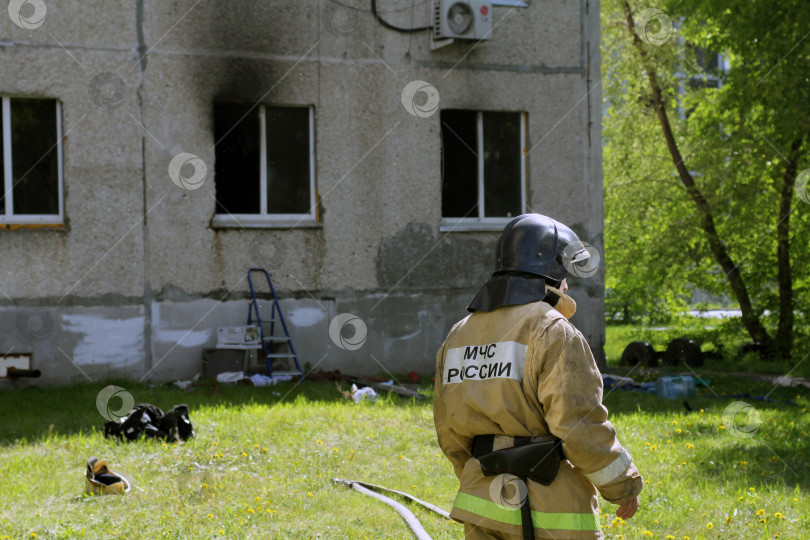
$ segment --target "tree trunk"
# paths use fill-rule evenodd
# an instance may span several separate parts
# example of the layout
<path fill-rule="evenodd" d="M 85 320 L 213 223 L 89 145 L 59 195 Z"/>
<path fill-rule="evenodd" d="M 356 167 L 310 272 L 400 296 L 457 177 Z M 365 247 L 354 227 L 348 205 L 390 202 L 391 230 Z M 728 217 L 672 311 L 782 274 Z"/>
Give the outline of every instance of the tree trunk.
<path fill-rule="evenodd" d="M 789 236 L 791 207 L 797 171 L 797 163 L 799 151 L 803 143 L 804 136 L 793 141 L 783 175 L 780 209 L 777 225 L 777 252 L 779 299 L 779 321 L 775 346 L 780 358 L 789 361 L 792 351 L 794 323 L 794 316 L 792 278 L 792 272 L 790 264 L 790 240 Z"/>
<path fill-rule="evenodd" d="M 685 163 L 674 137 L 666 111 L 660 85 L 655 72 L 647 58 L 647 53 L 644 49 L 642 41 L 636 32 L 631 10 L 627 1 L 625 0 L 624 7 L 628 28 L 634 44 L 640 55 L 643 66 L 649 79 L 655 102 L 655 108 L 667 146 L 681 181 L 696 207 L 701 227 L 704 231 L 712 254 L 727 276 L 732 292 L 739 303 L 742 315 L 742 321 L 752 340 L 761 343 L 770 350 L 773 344 L 771 338 L 762 324 L 758 315 L 754 312 L 748 292 L 737 265 L 733 262 L 724 243 L 719 238 L 711 211 L 706 200 L 696 185 Z"/>

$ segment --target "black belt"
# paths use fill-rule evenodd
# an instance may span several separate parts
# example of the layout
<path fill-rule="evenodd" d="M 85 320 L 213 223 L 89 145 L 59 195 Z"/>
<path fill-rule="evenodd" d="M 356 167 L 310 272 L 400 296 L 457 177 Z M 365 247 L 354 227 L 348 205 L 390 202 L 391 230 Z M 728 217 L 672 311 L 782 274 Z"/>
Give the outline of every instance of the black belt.
<path fill-rule="evenodd" d="M 495 435 L 479 435 L 474 437 L 471 452 L 472 457 L 477 459 L 496 450 L 506 448 L 523 446 L 548 439 L 548 436 L 538 437 L 514 437 Z M 560 460 L 567 459 L 561 443 L 558 438 L 558 442 L 555 446 L 555 451 L 558 453 Z"/>

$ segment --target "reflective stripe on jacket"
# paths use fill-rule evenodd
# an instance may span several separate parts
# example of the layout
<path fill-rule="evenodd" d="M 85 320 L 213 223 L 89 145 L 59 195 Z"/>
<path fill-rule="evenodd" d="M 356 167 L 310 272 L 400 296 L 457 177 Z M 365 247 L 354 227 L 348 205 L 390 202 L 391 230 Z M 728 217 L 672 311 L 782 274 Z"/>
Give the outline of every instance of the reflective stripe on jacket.
<path fill-rule="evenodd" d="M 520 514 L 518 496 L 504 487 L 504 478 L 483 475 L 478 461 L 470 455 L 473 436 L 488 434 L 526 437 L 553 434 L 562 440 L 567 460 L 562 461 L 558 475 L 548 487 L 529 480 L 528 490 L 536 539 L 602 539 L 598 516 L 597 492 L 612 503 L 623 504 L 633 499 L 642 489 L 643 481 L 626 450 L 619 443 L 602 401 L 602 378 L 583 335 L 562 315 L 544 301 L 514 306 L 504 306 L 489 312 L 475 312 L 455 325 L 438 353 L 434 405 L 434 418 L 440 447 L 453 465 L 461 485 L 451 515 L 453 519 L 520 536 Z"/>

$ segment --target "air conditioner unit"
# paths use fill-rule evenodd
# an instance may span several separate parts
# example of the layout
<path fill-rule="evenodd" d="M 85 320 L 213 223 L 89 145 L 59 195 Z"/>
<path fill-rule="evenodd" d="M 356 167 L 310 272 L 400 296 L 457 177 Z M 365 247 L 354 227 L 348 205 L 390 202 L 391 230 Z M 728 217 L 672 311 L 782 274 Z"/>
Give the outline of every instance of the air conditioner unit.
<path fill-rule="evenodd" d="M 492 23 L 492 2 L 488 0 L 433 0 L 433 40 L 452 39 L 462 39 L 485 40 L 491 39 Z"/>

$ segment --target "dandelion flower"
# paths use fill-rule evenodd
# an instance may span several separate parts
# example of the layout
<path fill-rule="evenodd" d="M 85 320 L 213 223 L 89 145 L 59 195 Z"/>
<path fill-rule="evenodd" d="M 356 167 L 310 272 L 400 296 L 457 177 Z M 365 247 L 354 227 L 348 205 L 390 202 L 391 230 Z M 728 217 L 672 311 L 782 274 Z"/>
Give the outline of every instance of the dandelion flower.
<path fill-rule="evenodd" d="M 652 537 L 654 536 L 652 532 L 653 531 L 647 530 L 644 533 L 644 535 L 648 537 Z"/>
<path fill-rule="evenodd" d="M 765 514 L 765 510 L 763 509 L 759 509 L 756 514 L 758 516 L 764 516 Z"/>
<path fill-rule="evenodd" d="M 713 529 L 714 525 L 710 522 L 708 523 L 707 523 L 706 527 L 709 529 Z"/>
<path fill-rule="evenodd" d="M 775 518 L 782 518 L 785 516 L 779 512 L 777 512 L 773 514 L 774 519 Z"/>
<path fill-rule="evenodd" d="M 665 540 L 675 540 L 675 536 L 673 535 L 666 535 L 665 538 Z"/>

